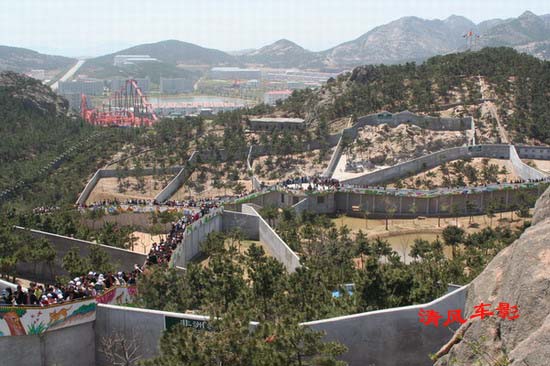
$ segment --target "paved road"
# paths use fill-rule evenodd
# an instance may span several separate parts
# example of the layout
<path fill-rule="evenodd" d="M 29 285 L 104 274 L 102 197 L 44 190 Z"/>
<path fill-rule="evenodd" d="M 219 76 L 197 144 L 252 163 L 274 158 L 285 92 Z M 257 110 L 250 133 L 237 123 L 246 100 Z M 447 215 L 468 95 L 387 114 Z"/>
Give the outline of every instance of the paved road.
<path fill-rule="evenodd" d="M 59 85 L 59 81 L 65 82 L 66 81 L 73 77 L 73 76 L 78 70 L 85 62 L 85 60 L 78 60 L 76 64 L 70 69 L 57 81 L 51 85 L 51 89 L 55 91 L 57 90 Z"/>

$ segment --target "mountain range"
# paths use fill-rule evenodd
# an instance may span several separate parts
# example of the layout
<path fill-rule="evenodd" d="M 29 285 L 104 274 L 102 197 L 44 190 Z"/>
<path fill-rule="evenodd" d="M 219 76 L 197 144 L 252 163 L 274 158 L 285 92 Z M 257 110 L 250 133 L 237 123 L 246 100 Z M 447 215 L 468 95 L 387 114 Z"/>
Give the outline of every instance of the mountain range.
<path fill-rule="evenodd" d="M 259 49 L 228 53 L 176 40 L 170 40 L 136 46 L 111 54 L 89 59 L 79 71 L 80 74 L 102 78 L 130 74 L 137 77 L 146 75 L 157 80 L 160 76 L 197 78 L 197 74 L 194 69 L 206 69 L 212 66 L 258 66 L 282 68 L 332 69 L 339 70 L 347 69 L 366 64 L 393 64 L 411 61 L 420 62 L 435 55 L 466 51 L 469 47 L 469 39 L 464 37 L 469 31 L 473 35 L 470 39 L 475 49 L 485 47 L 508 46 L 543 59 L 550 59 L 550 14 L 539 16 L 527 11 L 517 18 L 503 19 L 492 19 L 476 24 L 465 17 L 453 15 L 443 20 L 428 20 L 416 17 L 404 17 L 374 28 L 356 39 L 341 44 L 327 50 L 316 52 L 310 51 L 286 39 L 282 39 Z M 56 56 L 42 55 L 33 51 L 0 46 L 0 69 L 11 69 L 17 71 L 33 68 L 52 68 L 75 60 Z M 113 56 L 121 54 L 146 54 L 159 60 L 157 64 L 138 65 L 129 70 L 113 66 Z"/>

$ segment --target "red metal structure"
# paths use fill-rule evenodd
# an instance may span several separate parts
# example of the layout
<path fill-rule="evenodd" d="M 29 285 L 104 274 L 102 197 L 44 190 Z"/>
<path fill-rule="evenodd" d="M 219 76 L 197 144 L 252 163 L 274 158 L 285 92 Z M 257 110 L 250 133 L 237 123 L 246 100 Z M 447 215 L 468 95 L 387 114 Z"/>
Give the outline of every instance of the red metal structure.
<path fill-rule="evenodd" d="M 113 92 L 108 101 L 102 105 L 101 109 L 88 109 L 86 95 L 81 95 L 81 116 L 88 122 L 95 125 L 129 127 L 150 126 L 158 119 L 153 109 L 152 105 L 148 102 L 147 98 L 142 92 L 135 80 L 126 80 L 125 85 L 118 91 Z"/>

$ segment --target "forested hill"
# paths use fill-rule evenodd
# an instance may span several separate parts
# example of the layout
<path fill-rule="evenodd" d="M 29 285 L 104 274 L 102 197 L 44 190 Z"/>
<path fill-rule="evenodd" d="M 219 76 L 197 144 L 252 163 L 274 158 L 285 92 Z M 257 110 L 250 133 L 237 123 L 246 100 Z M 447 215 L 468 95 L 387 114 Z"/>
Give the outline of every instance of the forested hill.
<path fill-rule="evenodd" d="M 68 163 L 55 170 L 47 166 L 50 162 L 76 144 L 94 133 L 95 128 L 83 122 L 80 118 L 67 116 L 67 102 L 37 80 L 10 72 L 0 73 L 0 148 L 0 192 L 13 187 L 19 182 L 25 182 L 25 189 L 18 190 L 16 195 L 11 195 L 10 199 L 19 201 L 25 204 L 59 204 L 63 199 L 74 200 L 85 178 L 95 167 L 102 154 L 101 149 L 105 149 L 108 155 L 110 149 L 100 146 L 96 149 L 93 145 L 82 145 L 82 151 L 76 151 L 71 155 Z M 109 143 L 107 135 L 104 142 Z M 62 174 L 53 174 L 62 170 Z"/>
<path fill-rule="evenodd" d="M 336 80 L 331 79 L 320 90 L 295 92 L 281 107 L 285 112 L 306 117 L 312 123 L 354 115 L 359 116 L 384 110 L 395 112 L 407 109 L 412 111 L 437 115 L 441 110 L 458 105 L 463 105 L 462 113 L 480 114 L 478 107 L 482 98 L 494 99 L 500 118 L 507 127 L 515 141 L 520 142 L 533 139 L 550 144 L 550 63 L 503 47 L 504 48 L 486 48 L 477 52 L 467 52 L 434 57 L 419 65 L 412 63 L 400 65 L 371 65 L 358 67 L 348 73 L 340 75 Z"/>

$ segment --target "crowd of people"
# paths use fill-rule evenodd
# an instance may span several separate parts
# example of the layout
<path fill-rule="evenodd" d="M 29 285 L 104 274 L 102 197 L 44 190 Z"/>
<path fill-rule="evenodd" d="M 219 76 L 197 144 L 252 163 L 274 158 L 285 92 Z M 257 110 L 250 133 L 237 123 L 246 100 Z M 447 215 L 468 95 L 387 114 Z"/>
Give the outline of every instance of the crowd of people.
<path fill-rule="evenodd" d="M 191 201 L 187 207 L 189 209 L 185 211 L 179 221 L 173 222 L 169 233 L 167 234 L 166 239 L 162 238 L 158 243 L 153 243 L 146 260 L 146 265 L 156 264 L 169 263 L 173 252 L 182 242 L 184 238 L 184 234 L 188 226 L 199 220 L 203 217 L 214 212 L 219 207 L 218 203 L 211 201 Z"/>
<path fill-rule="evenodd" d="M 123 272 L 102 274 L 90 271 L 87 275 L 76 277 L 64 285 L 39 284 L 31 282 L 28 288 L 24 288 L 19 284 L 14 291 L 10 286 L 4 289 L 0 298 L 0 305 L 7 305 L 44 306 L 62 303 L 82 298 L 94 297 L 100 295 L 106 290 L 114 286 L 135 285 L 140 273 L 148 266 L 169 263 L 174 250 L 182 243 L 187 227 L 207 215 L 212 214 L 220 207 L 220 203 L 210 200 L 190 200 L 183 202 L 179 201 L 177 204 L 185 208 L 183 214 L 177 221 L 172 223 L 169 233 L 157 243 L 153 243 L 143 266 L 135 265 L 131 272 Z M 130 200 L 131 204 L 139 204 L 140 200 Z"/>
<path fill-rule="evenodd" d="M 38 207 L 37 207 L 32 210 L 33 214 L 47 214 L 51 213 L 60 209 L 60 207 L 56 206 L 40 206 Z"/>
<path fill-rule="evenodd" d="M 342 183 L 338 180 L 333 178 L 326 178 L 317 176 L 313 177 L 304 176 L 295 178 L 287 179 L 269 188 L 280 188 L 292 190 L 306 191 L 310 192 L 315 191 L 342 190 L 351 189 L 368 189 L 373 190 L 395 192 L 393 191 L 413 192 L 417 192 L 421 190 L 401 188 L 389 188 L 386 186 L 372 186 L 364 184 L 352 184 Z M 547 178 L 523 180 L 519 179 L 509 181 L 499 182 L 492 184 L 480 184 L 463 187 L 454 187 L 440 188 L 434 189 L 442 191 L 472 189 L 481 189 L 489 187 L 495 187 L 508 185 L 533 184 L 546 182 L 550 182 L 550 177 Z"/>
<path fill-rule="evenodd" d="M 74 278 L 64 285 L 39 284 L 32 281 L 27 289 L 18 284 L 14 292 L 11 287 L 4 288 L 0 300 L 0 305 L 5 305 L 44 306 L 63 303 L 79 299 L 95 297 L 114 286 L 135 285 L 138 274 L 142 272 L 142 268 L 135 264 L 134 271 L 128 272 L 108 273 L 104 274 L 93 272 Z"/>

